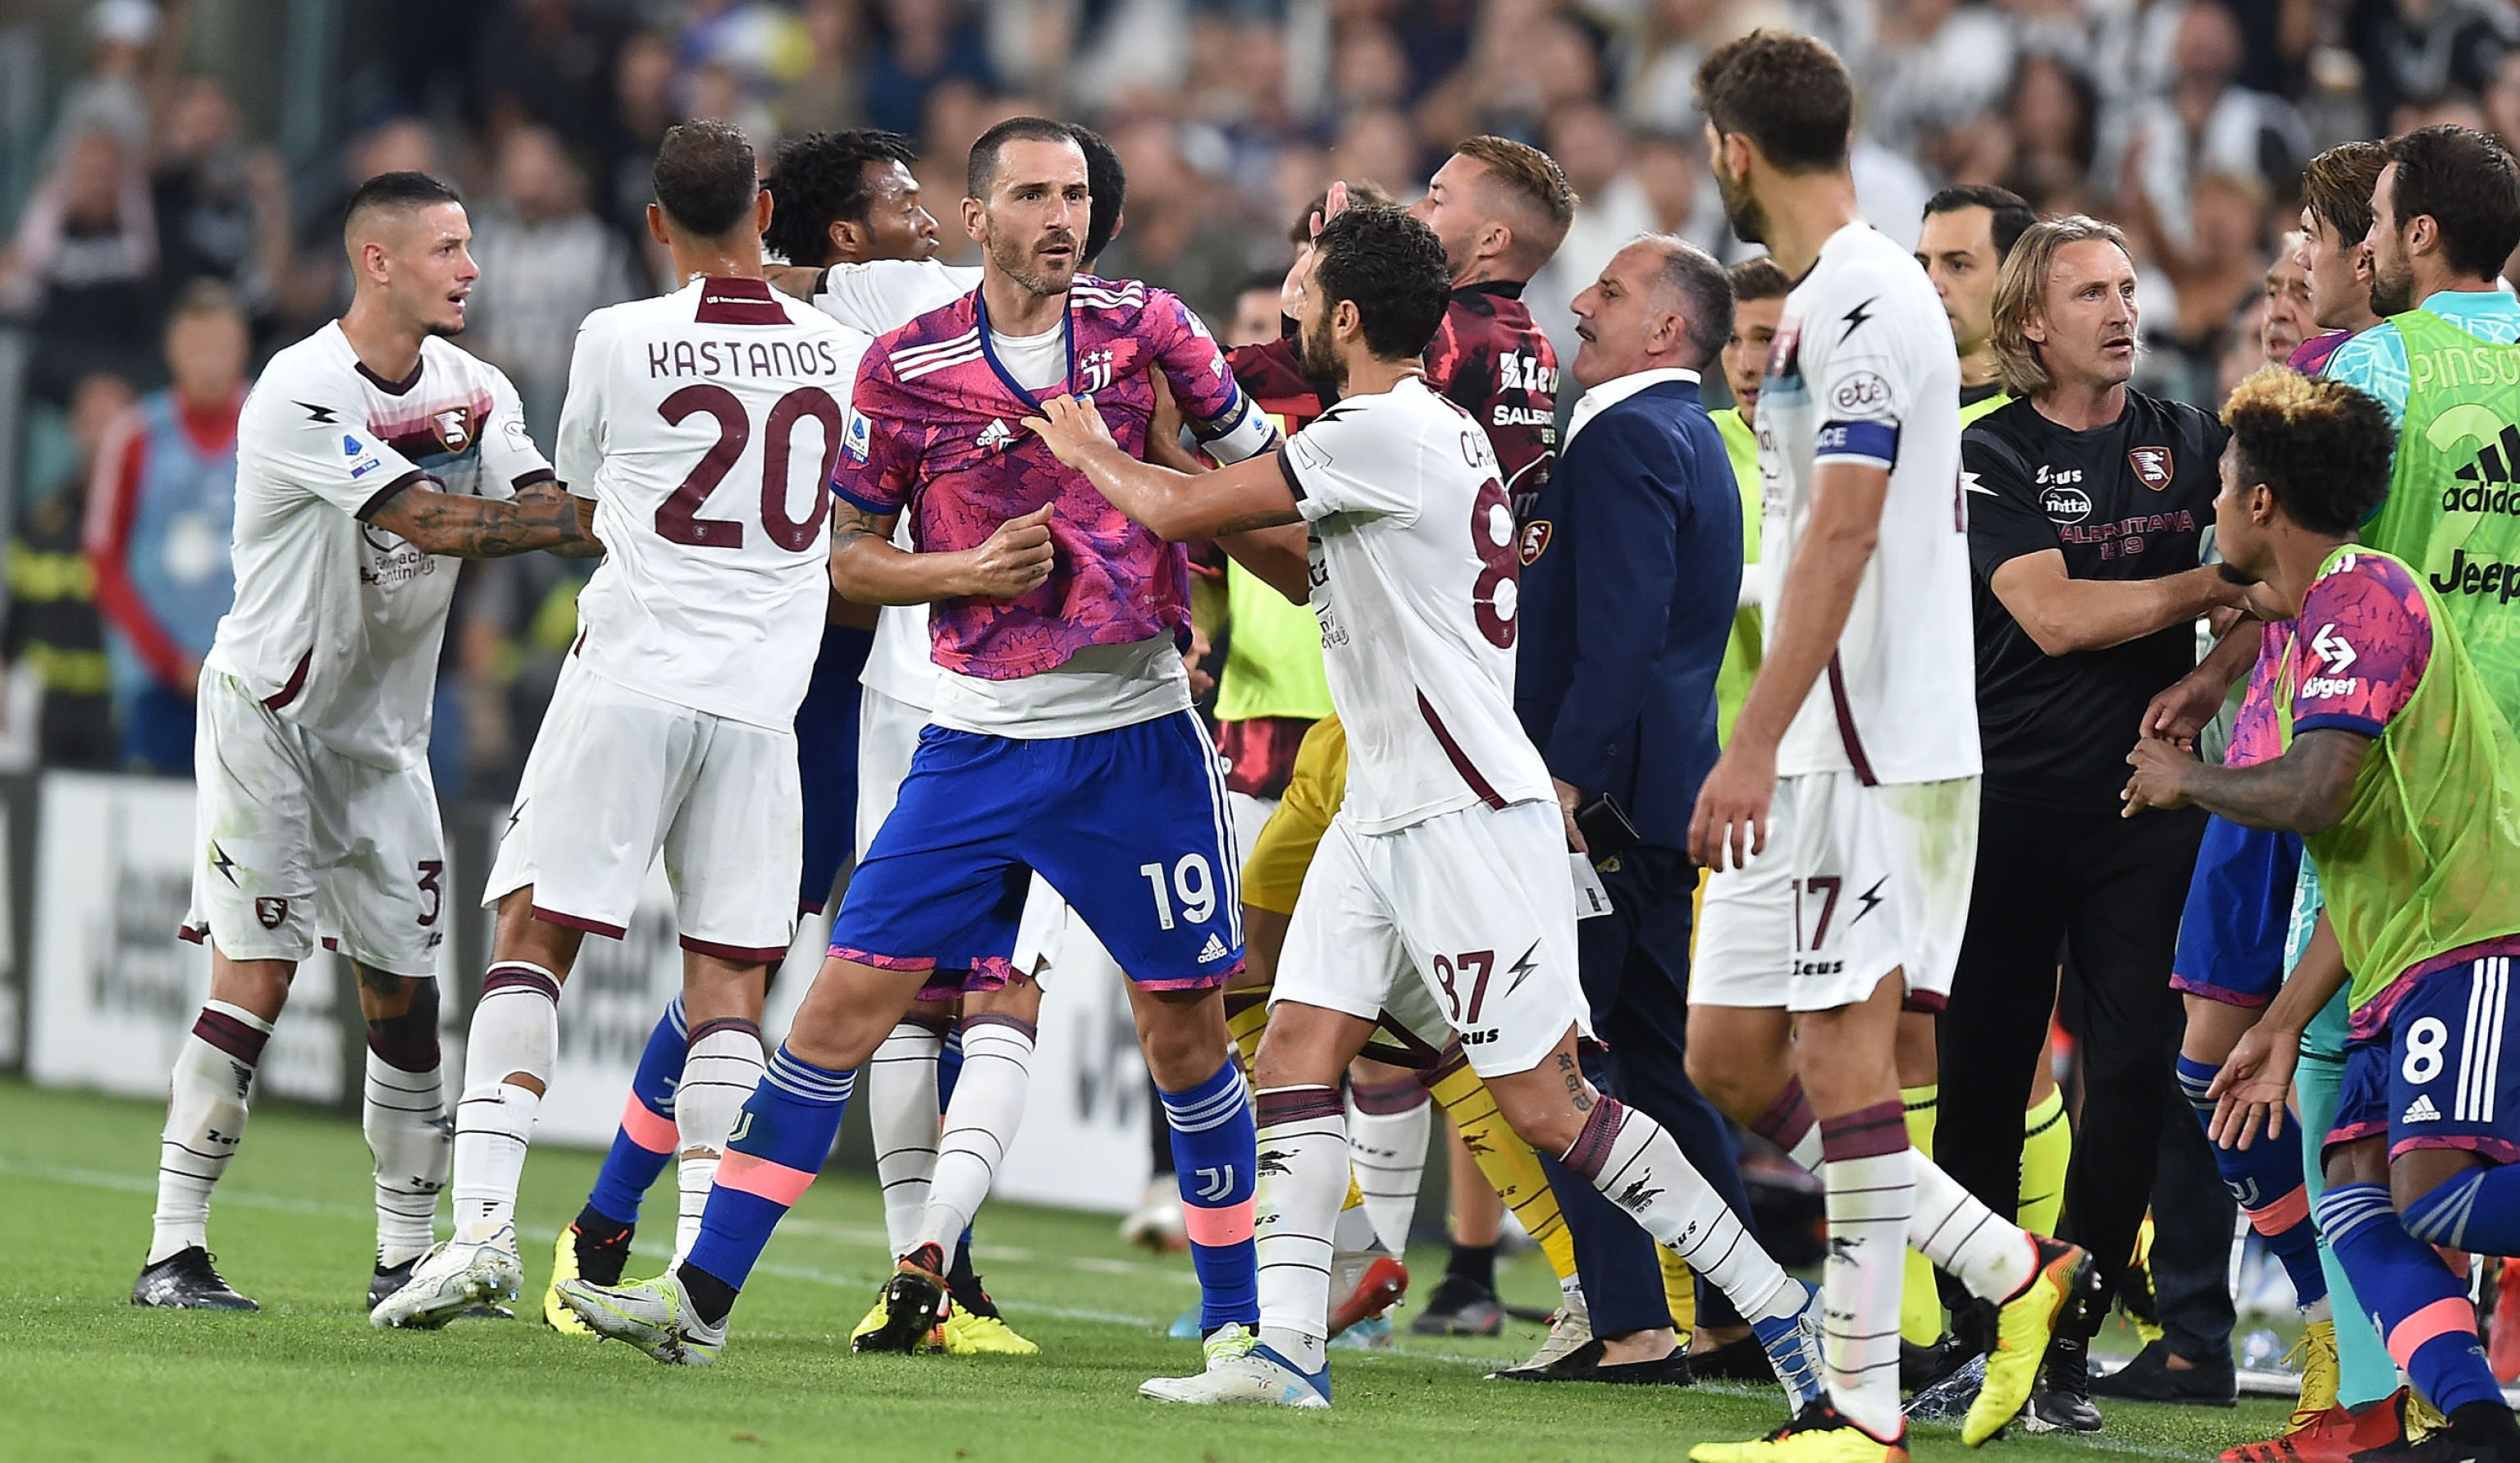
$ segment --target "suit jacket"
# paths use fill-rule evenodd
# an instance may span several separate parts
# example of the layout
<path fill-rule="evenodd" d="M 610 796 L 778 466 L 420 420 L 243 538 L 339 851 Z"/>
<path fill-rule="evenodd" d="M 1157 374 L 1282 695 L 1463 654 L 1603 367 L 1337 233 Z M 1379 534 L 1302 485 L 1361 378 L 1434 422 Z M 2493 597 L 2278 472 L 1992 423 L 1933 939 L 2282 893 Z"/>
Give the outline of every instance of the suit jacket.
<path fill-rule="evenodd" d="M 1698 787 L 1717 755 L 1717 681 L 1733 622 L 1743 561 L 1741 501 L 1724 440 L 1703 407 L 1693 374 L 1657 371 L 1603 384 L 1578 404 L 1570 433 L 1523 540 L 1515 710 L 1554 775 L 1588 798 L 1608 792 L 1628 812 L 1644 843 L 1683 848 Z"/>

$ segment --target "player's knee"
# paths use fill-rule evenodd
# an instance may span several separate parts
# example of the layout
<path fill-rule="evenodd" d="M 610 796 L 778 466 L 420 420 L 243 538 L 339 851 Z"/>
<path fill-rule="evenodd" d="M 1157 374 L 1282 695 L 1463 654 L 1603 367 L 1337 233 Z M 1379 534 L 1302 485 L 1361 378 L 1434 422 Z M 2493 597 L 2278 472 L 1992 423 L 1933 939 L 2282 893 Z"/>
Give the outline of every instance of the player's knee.
<path fill-rule="evenodd" d="M 1744 1113 L 1754 1120 L 1761 1106 L 1756 1100 L 1756 1063 L 1743 1060 L 1738 1053 L 1727 1050 L 1720 1043 L 1692 1041 L 1684 1061 L 1687 1077 L 1710 1101 L 1732 1118 L 1744 1120 Z"/>
<path fill-rule="evenodd" d="M 2444 1190 L 2472 1169 L 2483 1166 L 2483 1157 L 2467 1150 L 2452 1148 L 2418 1148 L 2408 1151 L 2390 1163 L 2388 1178 L 2393 1206 L 2411 1234 L 2434 1243 L 2448 1243 L 2446 1238 L 2436 1239 L 2431 1231 L 2447 1233 L 2458 1189 Z"/>
<path fill-rule="evenodd" d="M 371 1050 L 387 1065 L 407 1072 L 425 1072 L 436 1066 L 440 1058 L 439 1041 L 440 995 L 434 979 L 382 978 L 406 983 L 391 1014 L 371 1014 L 366 1021 L 367 1041 Z M 362 968 L 360 974 L 364 995 L 372 976 Z"/>

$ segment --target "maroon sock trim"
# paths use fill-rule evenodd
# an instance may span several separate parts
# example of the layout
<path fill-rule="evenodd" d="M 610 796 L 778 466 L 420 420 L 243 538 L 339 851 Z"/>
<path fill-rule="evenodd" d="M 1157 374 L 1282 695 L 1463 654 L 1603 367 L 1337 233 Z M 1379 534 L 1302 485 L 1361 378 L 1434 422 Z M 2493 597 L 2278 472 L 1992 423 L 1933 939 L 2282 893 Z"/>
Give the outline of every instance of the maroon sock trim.
<path fill-rule="evenodd" d="M 1820 1120 L 1825 1163 L 1878 1157 L 1900 1152 L 1910 1147 L 1903 1103 L 1894 1100 Z"/>
<path fill-rule="evenodd" d="M 481 993 L 483 998 L 501 989 L 523 989 L 537 992 L 557 1004 L 560 998 L 560 984 L 551 975 L 530 966 L 511 963 L 492 965 L 485 974 Z"/>
<path fill-rule="evenodd" d="M 1429 1099 L 1427 1092 L 1415 1075 L 1391 1080 L 1352 1083 L 1350 1090 L 1356 1109 L 1361 1113 L 1378 1116 L 1405 1114 L 1425 1105 Z"/>
<path fill-rule="evenodd" d="M 1790 1153 L 1807 1135 L 1816 1120 L 1797 1075 L 1792 1077 L 1771 1106 L 1751 1124 L 1753 1131 Z"/>
<path fill-rule="evenodd" d="M 697 1044 L 702 1037 L 723 1030 L 733 1030 L 747 1033 L 759 1040 L 761 1033 L 759 1023 L 745 1019 L 729 1017 L 713 1019 L 690 1029 L 687 1039 L 687 1048 Z"/>
<path fill-rule="evenodd" d="M 960 1031 L 967 1034 L 980 1026 L 1002 1026 L 1020 1031 L 1028 1041 L 1037 1039 L 1037 1028 L 1035 1024 L 1010 1015 L 995 1013 L 984 1013 L 962 1018 L 959 1028 Z"/>
<path fill-rule="evenodd" d="M 1598 1183 L 1605 1167 L 1624 1119 L 1625 1108 L 1616 1100 L 1604 1095 L 1596 1104 L 1577 1138 L 1559 1161 L 1588 1181 Z"/>
<path fill-rule="evenodd" d="M 200 1014 L 193 1029 L 193 1034 L 223 1053 L 249 1067 L 257 1065 L 270 1033 L 225 1013 L 204 1008 Z"/>
<path fill-rule="evenodd" d="M 1264 1127 L 1327 1119 L 1344 1119 L 1343 1107 L 1335 1088 L 1316 1084 L 1286 1088 L 1262 1090 L 1256 1094 L 1258 1126 Z"/>

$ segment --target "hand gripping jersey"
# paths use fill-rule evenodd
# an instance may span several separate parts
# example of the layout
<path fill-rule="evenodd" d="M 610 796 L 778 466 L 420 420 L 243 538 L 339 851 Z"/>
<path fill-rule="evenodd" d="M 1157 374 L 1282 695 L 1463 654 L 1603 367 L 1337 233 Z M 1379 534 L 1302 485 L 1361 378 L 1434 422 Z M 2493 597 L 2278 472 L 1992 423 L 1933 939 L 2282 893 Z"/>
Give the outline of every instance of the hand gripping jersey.
<path fill-rule="evenodd" d="M 668 296 L 598 309 L 581 325 L 557 444 L 561 476 L 572 494 L 595 501 L 595 529 L 607 553 L 578 601 L 582 631 L 575 652 L 589 670 L 676 705 L 782 731 L 790 729 L 819 649 L 828 597 L 828 477 L 848 434 L 848 393 L 866 339 L 756 280 L 704 277 Z"/>
<path fill-rule="evenodd" d="M 2340 821 L 2304 841 L 2316 863 L 2352 983 L 2353 1034 L 2367 1037 L 2386 1027 L 2390 1009 L 2416 978 L 2486 941 L 2520 933 L 2520 902 L 2512 897 L 2512 872 L 2520 867 L 2520 750 L 2441 601 L 2402 560 L 2348 544 L 2331 555 L 2308 592 L 2277 682 L 2276 709 L 2285 746 L 2304 733 L 2332 727 L 2374 738 Z"/>
<path fill-rule="evenodd" d="M 1526 522 L 1552 471 L 1557 441 L 1554 405 L 1560 371 L 1553 347 L 1521 299 L 1520 282 L 1493 281 L 1455 289 L 1435 336 L 1424 351 L 1427 384 L 1462 408 L 1486 433 L 1519 523 Z M 1288 338 L 1263 344 L 1235 347 L 1228 355 L 1244 389 L 1268 410 L 1288 415 L 1290 431 L 1319 413 L 1318 387 L 1302 372 L 1296 341 Z"/>
<path fill-rule="evenodd" d="M 447 492 L 504 499 L 553 474 L 528 437 L 515 389 L 500 372 L 440 338 L 424 340 L 419 366 L 407 380 L 386 383 L 365 369 L 336 321 L 275 355 L 247 398 L 239 428 L 234 544 L 236 604 L 220 623 L 205 663 L 238 679 L 272 711 L 347 757 L 386 770 L 414 766 L 427 755 L 439 646 L 460 561 L 427 554 L 367 520 L 395 494 L 425 480 Z"/>
<path fill-rule="evenodd" d="M 933 660 L 951 672 L 993 682 L 1053 670 L 1091 646 L 1125 646 L 1179 632 L 1189 625 L 1187 555 L 1124 517 L 1020 424 L 1037 402 L 997 361 L 978 290 L 879 339 L 860 369 L 854 400 L 868 430 L 841 456 L 832 488 L 870 514 L 909 513 L 921 549 L 954 551 L 979 546 L 1005 522 L 1057 502 L 1051 526 L 1057 556 L 1048 581 L 1015 600 L 940 600 L 929 614 Z M 1205 328 L 1176 297 L 1143 285 L 1079 277 L 1069 294 L 1066 320 L 1067 374 L 1060 389 L 1091 395 L 1122 450 L 1142 457 L 1154 403 L 1148 370 L 1161 371 L 1184 413 L 1229 456 L 1243 456 L 1275 434 L 1242 394 Z"/>
<path fill-rule="evenodd" d="M 1868 226 L 1853 222 L 1828 238 L 1814 268 L 1786 298 L 1756 414 L 1763 480 L 1762 575 L 1770 640 L 1791 607 L 1780 604 L 1784 574 L 1811 516 L 1814 474 L 1829 462 L 1865 463 L 1890 472 L 1878 538 L 1828 668 L 1791 723 L 1778 753 L 1780 775 L 1850 770 L 1868 784 L 1945 780 L 1979 774 L 1968 548 L 1959 475 L 1958 366 L 1948 324 L 1933 289 L 1906 251 Z"/>
<path fill-rule="evenodd" d="M 1389 833 L 1480 802 L 1496 808 L 1553 796 L 1546 767 L 1511 709 L 1519 537 L 1486 433 L 1464 413 L 1413 377 L 1382 393 L 1340 401 L 1290 440 L 1281 460 L 1302 515 L 1313 526 L 1311 577 L 1329 687 L 1349 743 L 1350 774 L 1342 815 L 1364 834 Z"/>

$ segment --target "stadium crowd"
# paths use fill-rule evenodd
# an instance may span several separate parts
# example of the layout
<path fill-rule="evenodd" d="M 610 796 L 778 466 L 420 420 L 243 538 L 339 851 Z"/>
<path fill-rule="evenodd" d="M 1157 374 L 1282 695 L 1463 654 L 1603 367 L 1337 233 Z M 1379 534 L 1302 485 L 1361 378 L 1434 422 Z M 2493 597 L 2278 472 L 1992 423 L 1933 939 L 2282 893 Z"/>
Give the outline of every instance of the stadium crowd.
<path fill-rule="evenodd" d="M 1093 275 L 1170 290 L 1230 348 L 1240 391 L 1130 407 L 1148 464 L 1207 467 L 1147 428 L 1171 410 L 1242 486 L 1236 458 L 1325 413 L 1310 338 L 1280 340 L 1309 270 L 1367 246 L 1397 257 L 1419 242 L 1381 203 L 1409 206 L 1443 246 L 1451 301 L 1424 364 L 1429 384 L 1473 406 L 1524 569 L 1524 637 L 1557 637 L 1569 678 L 1515 703 L 1608 908 L 1582 932 L 1582 1004 L 1608 1054 L 1588 1049 L 1566 1142 L 1524 1141 L 1548 1126 L 1522 1072 L 1478 1073 L 1458 1045 L 1414 1074 L 1387 1045 L 1337 1052 L 1323 1108 L 1268 1010 L 1317 1009 L 1282 976 L 1278 1008 L 1238 985 L 1224 1013 L 1258 1094 L 1257 1121 L 1281 1143 L 1344 1123 L 1356 1172 L 1345 1206 L 1326 1203 L 1328 1329 L 1370 1336 L 1410 1286 L 1396 1256 L 1439 1109 L 1455 1130 L 1451 1263 L 1394 1315 L 1419 1330 L 1493 1330 L 1503 1214 L 1549 1251 L 1567 1298 L 1520 1381 L 1779 1380 L 1808 1424 L 1879 1438 L 1831 1360 L 1796 1349 L 1805 1296 L 1758 1249 L 1743 1175 L 1883 1156 L 1847 1135 L 1880 1106 L 1791 1083 L 1782 1009 L 1689 986 L 1710 943 L 1741 939 L 1746 898 L 1693 824 L 1738 773 L 1686 719 L 1701 702 L 1761 724 L 1759 594 L 1688 597 L 1741 565 L 1756 571 L 1762 432 L 1802 403 L 1759 399 L 1791 279 L 1741 239 L 1747 166 L 1722 150 L 1748 139 L 1764 164 L 1793 123 L 1710 116 L 1704 68 L 1761 26 L 1823 40 L 1846 59 L 1852 207 L 1912 258 L 1954 339 L 1984 800 L 1976 805 L 1976 902 L 1951 935 L 1946 990 L 1915 991 L 1899 1023 L 1895 1118 L 1947 1173 L 1916 1203 L 1967 1236 L 1920 1238 L 1896 1292 L 1902 1384 L 1952 1412 L 2005 1388 L 2037 1426 L 2096 1431 L 2094 1396 L 2228 1402 L 2235 1378 L 2226 1274 L 2236 1212 L 2280 1260 L 2309 1330 L 2302 1414 L 2246 1463 L 2314 1463 L 2427 1430 L 2490 1457 L 2508 1444 L 2449 1400 L 2428 1344 L 2474 1345 L 2458 1324 L 2326 1301 L 2346 1266 L 2313 1236 L 2376 1246 L 2390 1174 L 2322 1194 L 2299 1136 L 2243 1152 L 2228 1096 L 2266 1062 L 2283 972 L 2318 948 L 2302 847 L 2124 766 L 2139 727 L 2237 772 L 2274 754 L 2266 681 L 2292 652 L 2241 617 L 2264 607 L 2212 566 L 2226 448 L 2271 475 L 2278 438 L 2413 410 L 2407 352 L 2426 347 L 2381 313 L 2440 320 L 2500 346 L 2520 335 L 2501 261 L 2520 244 L 2520 12 L 2498 0 L 480 0 L 380 8 L 355 30 L 381 85 L 323 148 L 287 159 L 248 132 L 231 85 L 194 68 L 181 6 L 104 0 L 78 17 L 31 181 L 0 256 L 0 311 L 28 344 L 4 652 L 22 758 L 46 766 L 188 775 L 212 631 L 239 592 L 237 453 L 247 391 L 283 349 L 339 318 L 370 287 L 338 246 L 344 217 L 450 202 L 408 178 L 454 184 L 477 264 L 460 346 L 513 387 L 518 502 L 569 452 L 579 321 L 679 287 L 741 221 L 698 227 L 705 191 L 667 160 L 727 168 L 742 141 L 777 199 L 807 197 L 816 137 L 873 126 L 901 136 L 841 155 L 945 225 L 895 252 L 869 196 L 836 189 L 826 238 L 772 235 L 771 280 L 869 336 L 958 296 L 995 259 L 958 203 L 1018 148 L 1072 144 L 1096 202 L 1126 204 L 1076 245 Z M 1190 648 L 1205 731 L 1232 766 L 1218 778 L 1241 877 L 1149 866 L 1162 920 L 1238 898 L 1255 975 L 1303 972 L 1305 866 L 1348 790 L 1310 615 L 1287 626 L 1257 549 L 1201 559 Z M 656 1029 L 685 1091 L 680 1320 L 623 1322 L 713 1357 L 791 1151 L 729 1152 L 742 1201 L 709 1198 L 720 1136 L 694 1177 L 698 1087 L 788 1092 L 796 1133 L 888 1063 L 962 1071 L 912 1095 L 922 1114 L 1012 1072 L 1017 1113 L 1038 992 L 920 990 L 897 1026 L 831 1021 L 768 1058 L 749 1012 L 675 1004 Z M 427 744 L 438 797 L 501 800 L 534 792 L 527 754 L 551 736 L 593 736 L 566 679 L 592 563 L 564 522 L 526 546 L 393 531 L 482 560 L 455 586 Z M 927 1203 L 891 1213 L 903 1270 L 860 1328 L 861 1345 L 1017 1350 L 960 1248 L 991 1164 L 957 1147 L 886 1151 Z M 546 1313 L 562 1329 L 601 1321 L 638 1193 L 675 1154 L 671 1109 L 633 1092 L 614 1160 L 562 1251 Z M 467 1081 L 453 1157 L 459 1242 L 488 1243 L 512 1208 L 538 1086 Z M 378 1324 L 428 1324 L 514 1284 L 477 1267 L 441 1270 L 381 1143 Z M 1193 1252 L 1216 1363 L 1224 1253 L 1251 1182 L 1162 1176 L 1130 1231 Z M 1158 1103 L 1158 1168 L 1198 1164 L 1242 1079 L 1211 1075 L 1140 1013 Z M 557 999 L 577 936 L 514 936 L 504 919 L 473 1049 L 509 1038 L 518 1003 Z M 1091 434 L 1047 410 L 1039 430 L 1116 508 L 1167 539 L 1254 537 L 1292 519 L 1231 520 L 1174 532 L 1159 488 L 1095 462 Z M 893 605 L 878 470 L 841 486 L 832 570 L 844 597 Z M 1657 608 L 1651 637 L 1619 642 L 1647 690 L 1612 715 L 1588 705 L 1605 575 Z M 2011 1277 L 1990 1291 L 1976 1214 L 2034 1236 L 2026 1290 L 2058 1287 L 2028 1373 L 2002 1360 L 2016 1335 Z M 437 998 L 378 984 L 370 1103 Z M 2094 1377 L 2083 1351 L 2107 1303 L 2138 1317 L 2148 1346 Z M 873 259 L 974 268 L 903 314 Z M 1014 942 L 1019 959 L 1134 975 L 1144 950 Z M 1594 480 L 1640 481 L 1669 500 L 1640 520 L 1583 508 Z M 1612 1199 L 1613 1158 L 1679 1186 L 1694 1209 Z M 2493 1362 L 2520 1373 L 2520 1275 L 2502 1272 Z M 2457 1249 L 2466 1218 L 2418 1188 L 2408 1232 Z M 200 1250 L 162 1192 L 153 1274 Z M 2289 395 L 2264 374 L 2297 365 L 2371 394 Z M 155 1294 L 241 1298 L 202 1262 Z M 1761 206 L 1822 210 L 1785 166 Z M 1287 467 L 1304 517 L 1342 480 Z M 492 892 L 563 887 L 547 853 Z M 1342 369 L 1385 368 L 1371 317 Z M 686 948 L 750 969 L 763 941 Z M 1672 333 L 1620 302 L 1661 291 Z M 1671 563 L 1601 546 L 1679 538 Z M 1301 1383 L 1320 1356 L 1258 1349 Z M 834 933 L 834 966 L 885 965 Z M 2223 973 L 2272 969 L 2272 985 L 2233 989 Z"/>

